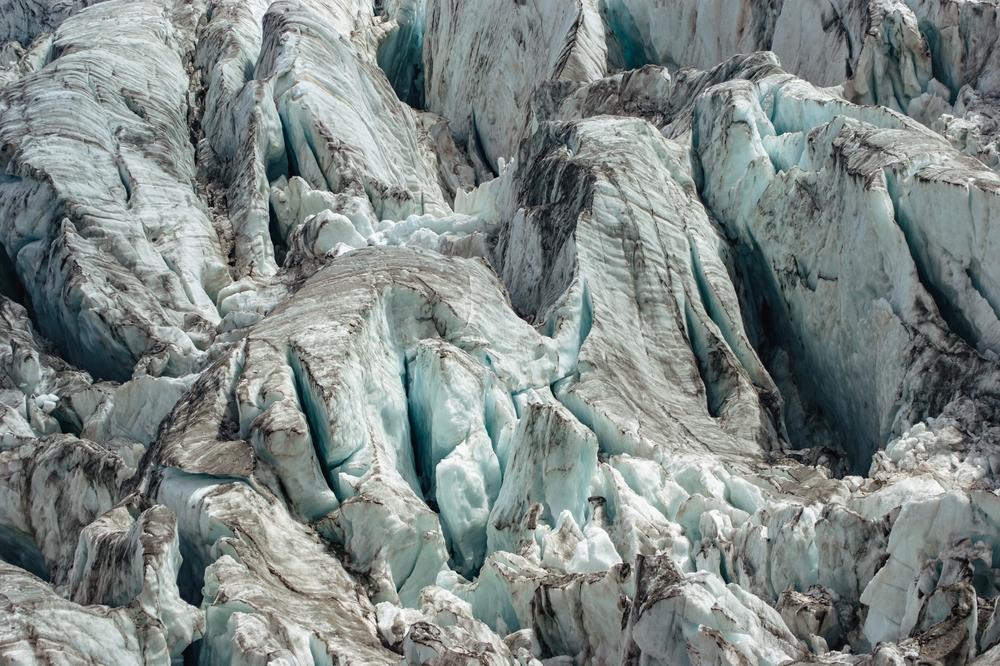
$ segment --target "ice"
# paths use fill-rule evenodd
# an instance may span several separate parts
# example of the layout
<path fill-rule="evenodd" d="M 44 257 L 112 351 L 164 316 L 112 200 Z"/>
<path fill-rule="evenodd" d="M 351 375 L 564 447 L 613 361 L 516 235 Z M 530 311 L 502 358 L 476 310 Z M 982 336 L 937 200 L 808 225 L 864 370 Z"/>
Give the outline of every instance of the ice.
<path fill-rule="evenodd" d="M 14 41 L 26 44 L 41 34 L 52 30 L 72 14 L 90 5 L 96 4 L 102 0 L 17 0 L 5 5 L 4 17 L 0 21 L 0 43 Z"/>
<path fill-rule="evenodd" d="M 576 123 L 544 125 L 526 145 L 511 178 L 510 198 L 496 250 L 498 269 L 507 284 L 515 309 L 536 321 L 547 319 L 551 328 L 577 344 L 578 358 L 552 390 L 574 415 L 595 432 L 603 452 L 651 455 L 654 449 L 669 450 L 668 441 L 685 441 L 685 446 L 725 454 L 740 449 L 742 455 L 756 455 L 778 444 L 772 419 L 781 402 L 743 332 L 736 296 L 720 254 L 720 239 L 698 199 L 683 148 L 666 140 L 648 123 L 638 120 L 596 118 Z M 642 433 L 635 432 L 638 421 L 659 422 L 658 426 Z M 631 381 L 642 382 L 643 390 L 628 388 Z"/>
<path fill-rule="evenodd" d="M 597 17 L 595 2 L 577 0 L 555 4 L 534 0 L 517 3 L 500 13 L 490 0 L 428 0 L 425 27 L 423 61 L 425 81 L 425 102 L 427 109 L 447 118 L 459 144 L 494 174 L 499 173 L 499 161 L 514 156 L 532 94 L 541 83 L 558 79 L 587 81 L 600 78 L 606 71 L 603 26 Z"/>
<path fill-rule="evenodd" d="M 123 505 L 91 522 L 81 533 L 68 583 L 68 597 L 81 605 L 104 604 L 114 607 L 130 607 L 160 623 L 171 656 L 178 657 L 192 642 L 200 637 L 204 628 L 204 618 L 201 612 L 180 598 L 177 580 L 181 563 L 175 515 L 164 506 L 153 506 L 134 518 Z"/>
<path fill-rule="evenodd" d="M 742 237 L 748 272 L 760 275 L 759 299 L 777 315 L 773 323 L 796 346 L 789 351 L 803 375 L 803 388 L 841 418 L 851 412 L 856 470 L 865 471 L 874 449 L 863 441 L 883 442 L 945 405 L 930 406 L 924 396 L 939 393 L 922 382 L 949 382 L 943 367 L 930 374 L 909 375 L 916 366 L 911 355 L 901 362 L 891 358 L 907 345 L 920 350 L 929 363 L 935 347 L 947 348 L 946 359 L 965 354 L 963 365 L 982 362 L 964 343 L 988 350 L 997 318 L 988 304 L 990 278 L 973 255 L 955 264 L 955 246 L 975 236 L 977 248 L 989 248 L 990 240 L 974 228 L 992 216 L 996 175 L 952 152 L 935 136 L 901 118 L 862 107 L 852 107 L 798 81 L 774 75 L 754 84 L 724 84 L 701 98 L 695 113 L 695 137 L 706 179 L 703 189 L 709 206 L 733 234 Z M 783 155 L 791 166 L 783 170 L 771 159 L 766 138 L 804 131 L 809 143 L 800 156 Z M 962 188 L 963 209 L 922 205 L 918 216 L 912 206 L 932 192 L 948 192 L 951 187 Z M 824 385 L 845 385 L 843 361 L 862 364 L 848 371 L 857 388 L 834 395 L 811 383 L 822 376 Z M 723 135 L 715 133 L 722 127 L 732 146 L 724 164 L 715 160 Z M 954 233 L 950 224 L 958 216 L 971 236 Z M 875 273 L 853 269 L 854 262 L 883 267 Z M 895 171 L 900 149 L 908 152 L 903 173 Z M 724 100 L 724 110 L 711 110 L 714 100 Z M 789 146 L 772 144 L 771 151 L 787 152 Z M 780 306 L 766 295 L 782 293 Z M 922 339 L 942 339 L 930 347 Z M 739 187 L 747 197 L 732 197 Z M 840 334 L 836 326 L 851 322 Z M 859 395 L 872 396 L 858 405 Z M 900 394 L 899 384 L 910 386 Z"/>
<path fill-rule="evenodd" d="M 1000 635 L 1000 502 L 997 497 L 1000 324 L 997 145 L 998 15 L 993 4 L 968 0 L 803 0 L 799 2 L 600 0 L 488 2 L 484 0 L 153 0 L 49 3 L 18 0 L 0 9 L 0 600 L 0 662 L 37 663 L 678 665 L 991 663 Z"/>
<path fill-rule="evenodd" d="M 0 530 L 13 529 L 29 538 L 43 557 L 49 580 L 59 589 L 66 584 L 72 565 L 80 531 L 115 505 L 118 500 L 119 487 L 130 474 L 119 456 L 95 443 L 65 435 L 52 435 L 0 452 L 1 505 Z"/>
<path fill-rule="evenodd" d="M 77 15 L 60 25 L 52 46 L 56 61 L 5 89 L 0 121 L 1 165 L 7 175 L 0 182 L 3 216 L 12 221 L 3 232 L 4 248 L 37 308 L 36 322 L 72 361 L 104 378 L 126 379 L 139 359 L 150 374 L 181 374 L 193 368 L 209 341 L 219 316 L 212 298 L 230 281 L 218 236 L 205 205 L 189 188 L 195 175 L 195 155 L 188 138 L 185 97 L 190 83 L 182 62 L 186 47 L 184 29 L 172 25 L 162 8 L 144 3 L 94 6 L 83 20 Z M 114 15 L 121 19 L 109 30 L 100 18 Z M 76 110 L 72 115 L 58 112 L 68 104 Z M 97 95 L 96 85 L 115 94 Z"/>
<path fill-rule="evenodd" d="M 324 26 L 321 13 L 310 10 L 308 6 L 272 5 L 263 20 L 267 25 L 256 77 L 269 80 L 283 131 L 290 172 L 299 174 L 314 188 L 368 197 L 376 215 L 391 219 L 415 213 L 448 211 L 435 174 L 429 169 L 417 139 L 416 114 L 399 101 L 378 69 L 341 39 L 341 34 Z M 338 62 L 331 75 L 319 81 L 310 79 L 306 73 L 317 62 Z M 328 118 L 337 118 L 333 125 Z"/>
<path fill-rule="evenodd" d="M 673 569 L 669 563 L 657 562 L 651 567 L 647 558 L 639 558 L 636 572 L 636 599 L 639 603 L 633 605 L 625 632 L 627 639 L 623 653 L 642 656 L 660 663 L 691 664 L 691 647 L 721 663 L 737 663 L 741 660 L 762 664 L 781 664 L 802 654 L 801 648 L 776 611 L 751 595 L 746 595 L 737 587 L 730 591 L 717 576 L 703 572 L 685 575 Z"/>
<path fill-rule="evenodd" d="M 15 663 L 35 663 L 39 661 L 74 662 L 98 662 L 128 664 L 169 663 L 170 655 L 161 629 L 132 619 L 127 610 L 80 606 L 60 597 L 45 582 L 14 566 L 0 561 L 0 578 L 3 582 L 4 596 L 19 612 L 5 612 L 0 625 L 3 636 L 5 658 Z"/>

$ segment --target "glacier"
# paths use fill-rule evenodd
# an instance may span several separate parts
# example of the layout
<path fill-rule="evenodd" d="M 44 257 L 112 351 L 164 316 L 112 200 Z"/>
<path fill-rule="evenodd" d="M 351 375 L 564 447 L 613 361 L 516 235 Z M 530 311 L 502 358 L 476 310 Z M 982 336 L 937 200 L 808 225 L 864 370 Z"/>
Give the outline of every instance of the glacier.
<path fill-rule="evenodd" d="M 16 664 L 482 664 L 636 666 L 960 665 L 1000 663 L 1000 78 L 1000 4 L 986 0 L 0 0 L 0 662 Z"/>

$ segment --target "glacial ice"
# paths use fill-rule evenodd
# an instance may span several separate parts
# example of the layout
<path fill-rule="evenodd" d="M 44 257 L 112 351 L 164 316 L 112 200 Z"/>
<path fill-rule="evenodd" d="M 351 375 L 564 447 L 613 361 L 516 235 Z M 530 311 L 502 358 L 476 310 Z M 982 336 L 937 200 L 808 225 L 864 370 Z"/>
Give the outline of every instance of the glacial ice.
<path fill-rule="evenodd" d="M 3 245 L 32 301 L 40 328 L 70 360 L 104 379 L 127 379 L 140 359 L 151 374 L 184 374 L 197 364 L 219 318 L 213 298 L 230 279 L 217 234 L 204 203 L 192 189 L 196 158 L 189 137 L 185 99 L 189 84 L 182 58 L 192 36 L 182 17 L 173 22 L 167 9 L 143 3 L 117 5 L 100 4 L 87 15 L 68 18 L 55 33 L 47 67 L 23 78 L 6 88 L 0 112 L 0 163 L 6 174 L 0 182 L 3 217 L 11 222 L 3 227 Z M 59 112 L 71 106 L 73 114 Z"/>
<path fill-rule="evenodd" d="M 606 51 L 603 22 L 599 19 L 595 0 L 574 0 L 558 3 L 536 2 L 515 2 L 507 11 L 497 12 L 495 3 L 485 0 L 427 0 L 423 50 L 426 108 L 447 118 L 458 142 L 474 160 L 481 162 L 481 169 L 497 175 L 500 159 L 511 157 L 515 151 L 531 98 L 540 84 L 552 80 L 591 81 L 606 73 Z"/>
<path fill-rule="evenodd" d="M 1000 10 L 992 0 L 849 0 L 789 2 L 606 0 L 488 2 L 484 0 L 108 0 L 101 2 L 0 1 L 0 662 L 16 663 L 781 665 L 990 664 L 1000 658 L 1000 503 L 997 496 L 1000 348 L 998 110 Z"/>

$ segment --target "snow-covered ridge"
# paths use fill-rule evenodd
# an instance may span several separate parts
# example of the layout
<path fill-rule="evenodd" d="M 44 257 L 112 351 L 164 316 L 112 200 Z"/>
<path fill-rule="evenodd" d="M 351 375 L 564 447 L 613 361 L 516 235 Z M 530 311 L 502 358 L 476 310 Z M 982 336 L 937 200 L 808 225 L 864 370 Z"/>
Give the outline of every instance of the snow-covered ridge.
<path fill-rule="evenodd" d="M 993 664 L 1000 646 L 1000 509 L 997 444 L 1000 431 L 1000 179 L 997 156 L 1000 17 L 996 0 L 566 0 L 112 0 L 88 2 L 0 0 L 0 661 L 16 663 L 790 665 Z"/>

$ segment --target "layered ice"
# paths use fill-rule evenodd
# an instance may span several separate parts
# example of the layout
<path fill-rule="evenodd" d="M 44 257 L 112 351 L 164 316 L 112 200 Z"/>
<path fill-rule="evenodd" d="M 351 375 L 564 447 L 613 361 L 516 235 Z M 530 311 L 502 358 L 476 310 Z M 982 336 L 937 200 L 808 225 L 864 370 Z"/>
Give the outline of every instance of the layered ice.
<path fill-rule="evenodd" d="M 592 0 L 573 0 L 561 3 L 550 3 L 539 0 L 516 2 L 500 13 L 490 1 L 428 0 L 423 47 L 423 70 L 426 108 L 447 118 L 458 141 L 493 174 L 499 173 L 500 161 L 514 156 L 531 96 L 542 82 L 562 79 L 586 82 L 600 77 L 606 72 L 606 50 L 603 25 Z"/>
<path fill-rule="evenodd" d="M 979 163 L 954 153 L 943 139 L 889 111 L 852 106 L 785 75 L 775 74 L 758 82 L 722 84 L 702 96 L 695 111 L 694 139 L 704 174 L 703 192 L 707 203 L 734 238 L 752 286 L 747 289 L 772 342 L 784 348 L 800 376 L 802 392 L 822 405 L 836 423 L 851 424 L 843 439 L 853 443 L 857 471 L 865 471 L 872 452 L 922 418 L 936 416 L 955 393 L 980 394 L 991 406 L 994 389 L 993 363 L 974 352 L 995 352 L 996 313 L 990 304 L 992 293 L 989 263 L 982 263 L 992 244 L 987 227 L 999 202 L 996 175 Z M 962 205 L 946 204 L 951 192 Z"/>
<path fill-rule="evenodd" d="M 183 374 L 193 369 L 208 345 L 219 317 L 213 298 L 230 280 L 219 237 L 204 202 L 193 189 L 196 156 L 189 139 L 186 96 L 189 83 L 183 60 L 192 36 L 171 20 L 167 8 L 145 3 L 100 5 L 63 23 L 54 36 L 48 66 L 6 87 L 0 105 L 0 166 L 5 174 L 0 181 L 6 254 L 31 298 L 40 328 L 70 360 L 103 378 L 126 379 L 138 361 L 151 374 Z"/>

